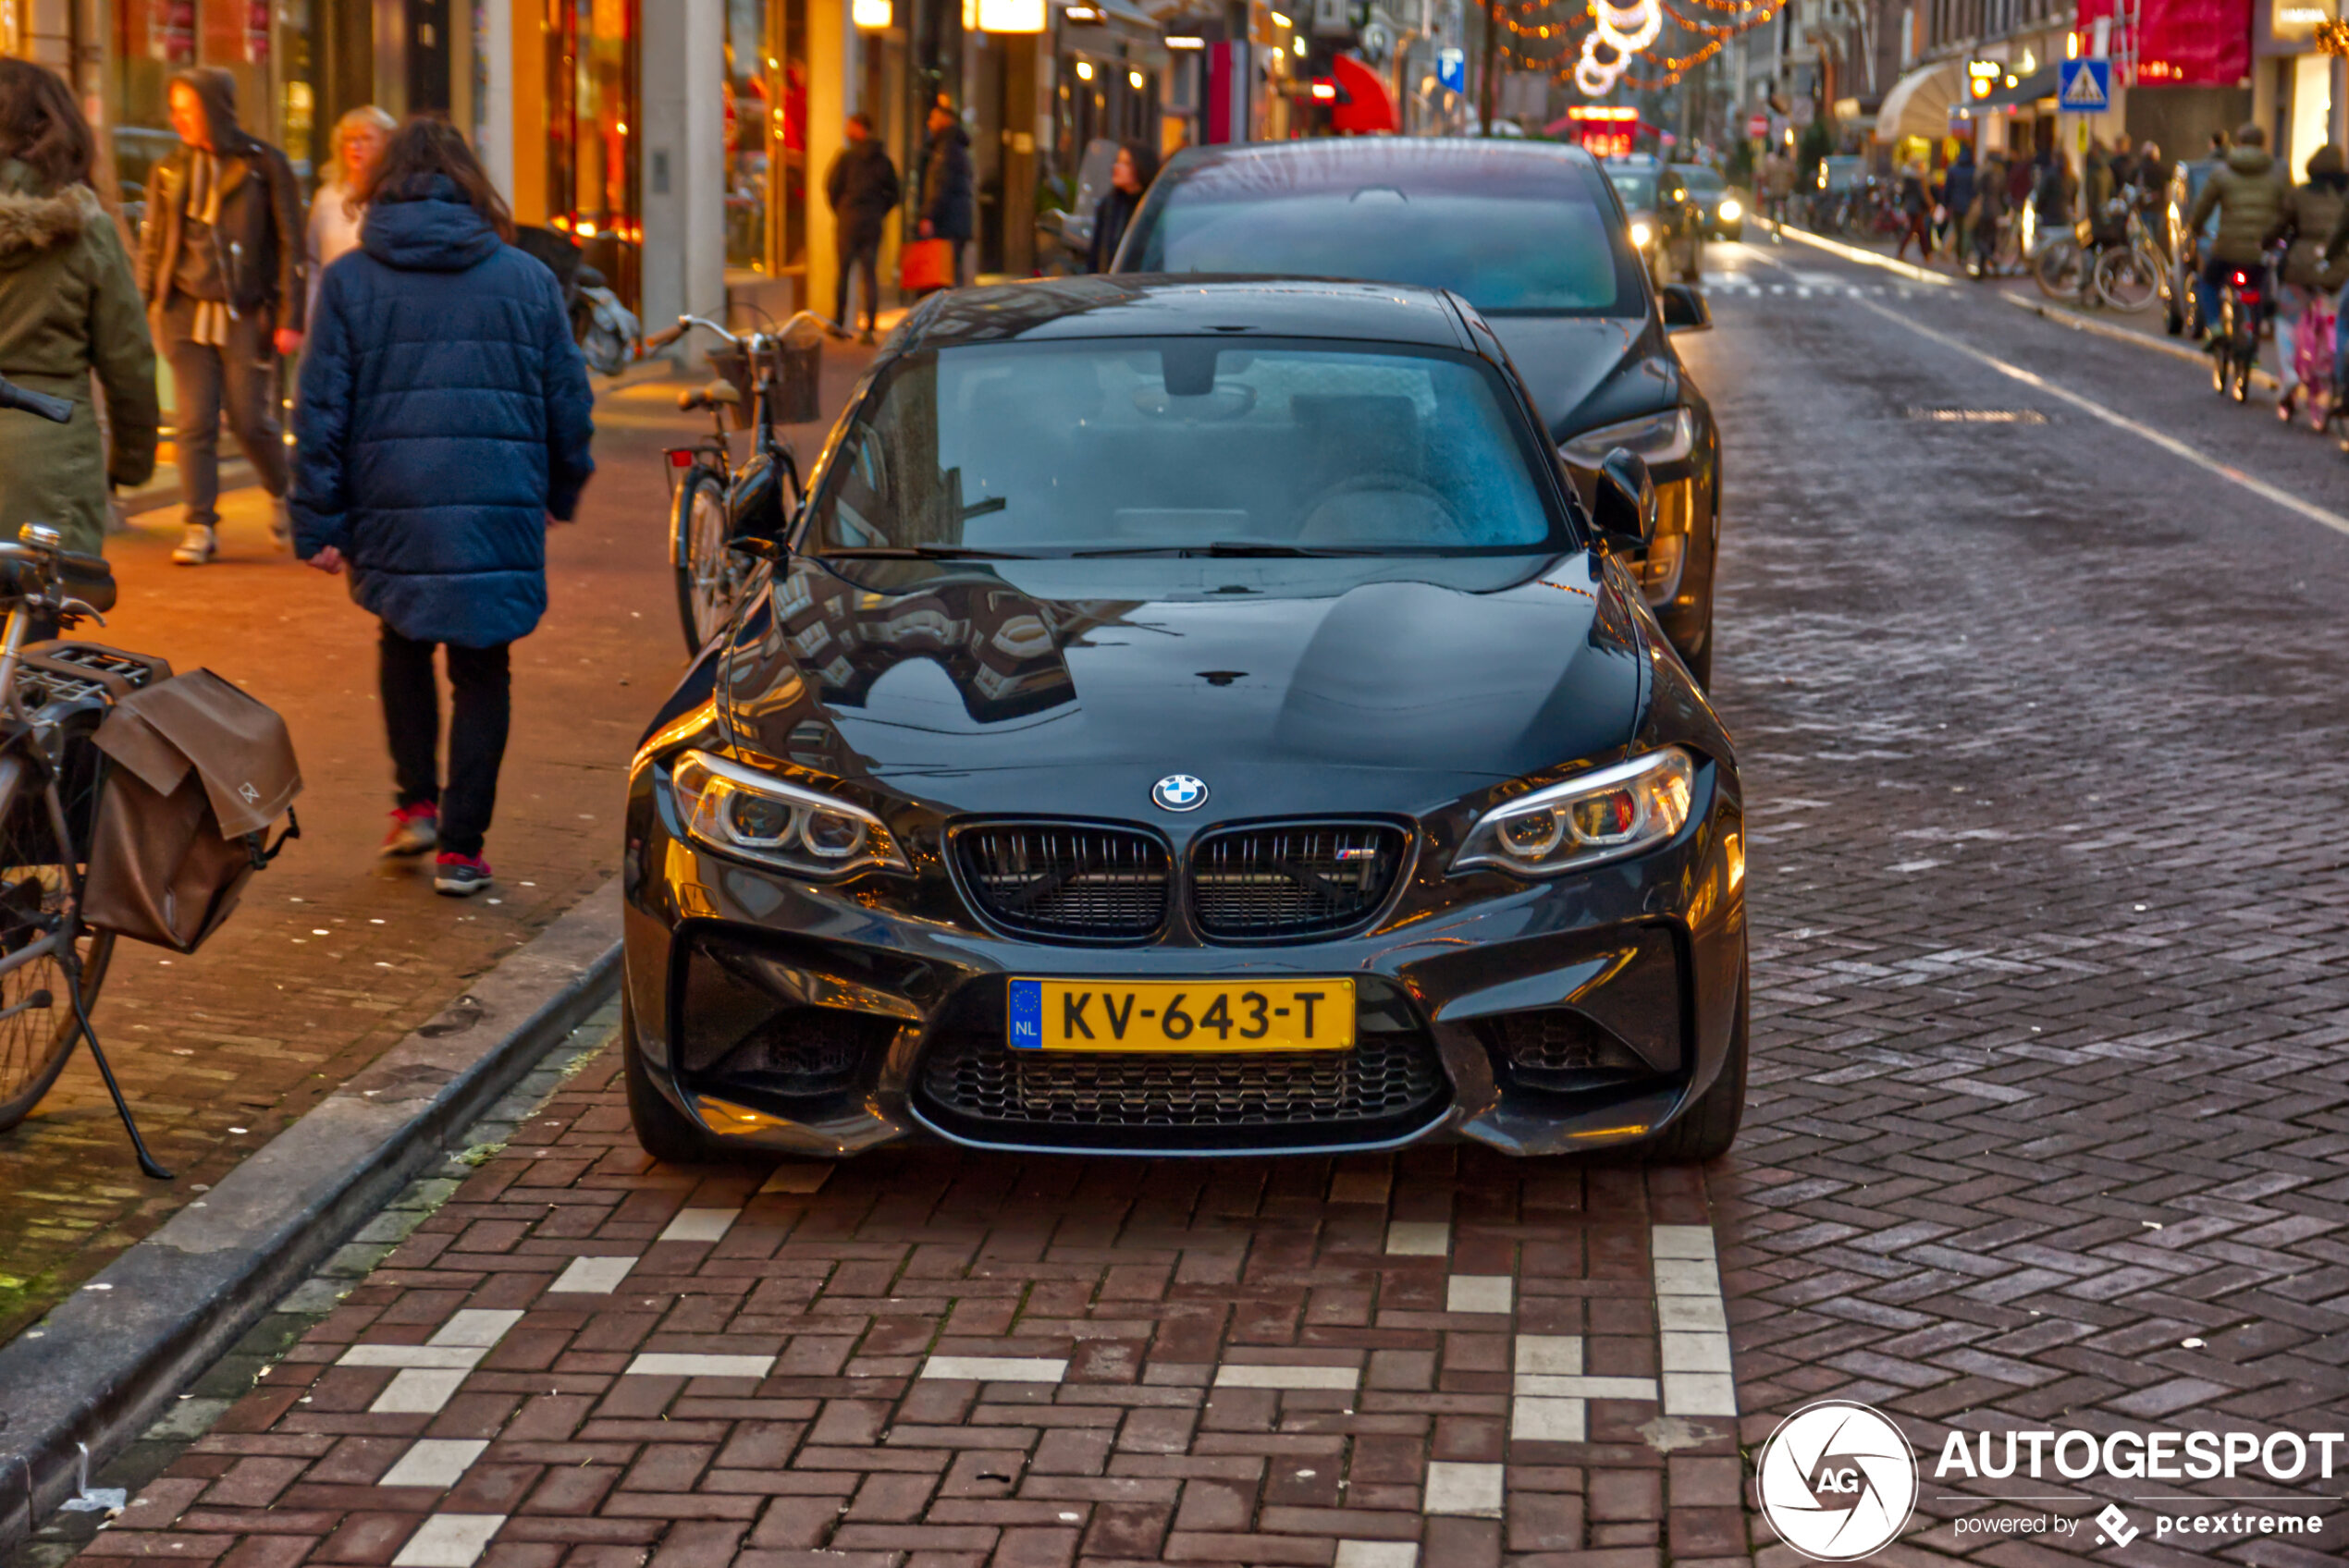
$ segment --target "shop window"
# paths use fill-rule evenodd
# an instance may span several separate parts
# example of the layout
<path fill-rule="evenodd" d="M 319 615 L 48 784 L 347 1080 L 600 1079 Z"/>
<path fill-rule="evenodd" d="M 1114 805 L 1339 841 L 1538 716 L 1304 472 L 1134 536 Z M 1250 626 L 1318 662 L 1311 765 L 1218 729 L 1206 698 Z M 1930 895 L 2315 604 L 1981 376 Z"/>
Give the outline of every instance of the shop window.
<path fill-rule="evenodd" d="M 122 199 L 137 217 L 152 169 L 178 144 L 168 123 L 168 81 L 173 73 L 196 66 L 223 67 L 233 79 L 240 120 L 250 131 L 283 148 L 300 174 L 307 174 L 314 151 L 315 122 L 308 33 L 309 6 L 257 0 L 118 0 L 114 7 L 109 112 L 113 155 Z"/>
<path fill-rule="evenodd" d="M 726 225 L 728 266 L 773 275 L 799 271 L 805 266 L 807 171 L 806 25 L 806 0 L 726 0 Z"/>
<path fill-rule="evenodd" d="M 582 243 L 584 263 L 596 267 L 621 298 L 633 305 L 640 300 L 641 212 L 634 152 L 639 12 L 637 0 L 548 0 L 549 178 L 555 208 L 550 226 L 570 232 Z"/>

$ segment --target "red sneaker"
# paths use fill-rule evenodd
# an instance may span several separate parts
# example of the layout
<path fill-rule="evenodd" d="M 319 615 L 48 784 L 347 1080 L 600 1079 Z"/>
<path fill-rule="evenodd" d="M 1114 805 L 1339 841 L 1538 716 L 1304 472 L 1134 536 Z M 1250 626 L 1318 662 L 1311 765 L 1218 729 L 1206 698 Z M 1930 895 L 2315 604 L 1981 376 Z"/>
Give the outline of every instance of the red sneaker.
<path fill-rule="evenodd" d="M 493 881 L 491 869 L 484 858 L 444 851 L 437 856 L 434 886 L 437 892 L 453 897 L 469 897 L 490 887 Z"/>
<path fill-rule="evenodd" d="M 393 827 L 380 851 L 384 858 L 409 858 L 421 855 L 434 849 L 437 841 L 437 811 L 435 802 L 420 802 L 391 812 Z"/>

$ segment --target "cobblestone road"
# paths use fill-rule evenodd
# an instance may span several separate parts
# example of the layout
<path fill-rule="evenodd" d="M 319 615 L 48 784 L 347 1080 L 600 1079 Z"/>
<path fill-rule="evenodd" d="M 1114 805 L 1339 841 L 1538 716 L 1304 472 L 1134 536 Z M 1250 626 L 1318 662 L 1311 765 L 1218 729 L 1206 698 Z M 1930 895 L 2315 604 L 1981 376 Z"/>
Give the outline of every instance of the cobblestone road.
<path fill-rule="evenodd" d="M 1953 1428 L 2337 1430 L 2349 1405 L 2349 1080 L 2342 931 L 2349 541 L 2055 395 L 2069 387 L 2191 446 L 2216 440 L 2320 506 L 2339 492 L 2337 459 L 2198 394 L 2169 361 L 1966 298 L 1867 294 L 1883 277 L 1844 269 L 1862 295 L 1720 295 L 1718 331 L 1687 349 L 1730 435 L 1719 701 L 1741 740 L 1752 806 L 1756 1078 L 1744 1141 L 1704 1172 L 1507 1162 L 1476 1150 L 1419 1149 L 1390 1159 L 1128 1163 L 888 1153 L 838 1169 L 649 1169 L 629 1141 L 610 1051 L 593 1058 L 481 1168 L 385 1217 L 375 1273 L 317 1285 L 249 1360 L 269 1367 L 84 1553 L 197 1562 L 965 1568 L 1175 1562 L 1327 1568 L 1642 1568 L 1796 1561 L 1743 1504 L 1744 1456 L 1802 1402 L 1836 1394 L 1887 1409 L 1929 1457 Z M 1919 1513 L 1888 1562 L 2318 1564 L 2344 1562 L 2343 1480 L 2179 1485 L 2045 1477 L 2033 1505 L 1988 1503 L 2015 1484 L 1936 1481 L 1928 1462 Z M 2247 1493 L 2328 1521 L 2318 1536 L 2155 1535 L 2154 1515 L 2235 1511 Z M 2091 1515 L 2117 1501 L 2142 1537 L 1961 1535 L 1958 1518 Z M 1962 336 L 2037 383 L 1952 350 L 1921 330 Z"/>

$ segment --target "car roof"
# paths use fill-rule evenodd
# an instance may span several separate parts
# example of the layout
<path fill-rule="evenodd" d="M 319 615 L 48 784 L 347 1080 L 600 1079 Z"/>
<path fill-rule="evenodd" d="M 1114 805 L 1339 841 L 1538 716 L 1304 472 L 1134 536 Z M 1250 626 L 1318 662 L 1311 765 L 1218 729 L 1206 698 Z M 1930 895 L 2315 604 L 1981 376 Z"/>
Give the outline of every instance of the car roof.
<path fill-rule="evenodd" d="M 1507 174 L 1565 165 L 1588 169 L 1598 162 L 1580 145 L 1549 141 L 1438 137 L 1371 137 L 1367 138 L 1314 138 L 1287 141 L 1216 144 L 1186 149 L 1168 161 L 1159 178 L 1250 189 L 1266 195 L 1354 182 L 1384 172 L 1473 180 L 1480 173 Z"/>
<path fill-rule="evenodd" d="M 1444 291 L 1405 285 L 1337 279 L 1231 277 L 1187 274 L 1120 274 L 1033 280 L 940 293 L 907 319 L 897 345 L 902 349 L 926 349 L 976 343 L 1178 336 L 1314 337 L 1450 349 L 1473 349 L 1456 303 Z"/>

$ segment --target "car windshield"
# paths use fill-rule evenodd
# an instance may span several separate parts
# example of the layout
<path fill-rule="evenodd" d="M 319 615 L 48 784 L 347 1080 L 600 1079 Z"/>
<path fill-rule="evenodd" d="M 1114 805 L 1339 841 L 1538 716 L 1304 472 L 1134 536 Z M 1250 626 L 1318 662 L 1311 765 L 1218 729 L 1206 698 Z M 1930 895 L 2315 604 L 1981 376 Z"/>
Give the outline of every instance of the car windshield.
<path fill-rule="evenodd" d="M 1311 152 L 1175 170 L 1161 178 L 1121 253 L 1118 271 L 1376 278 L 1454 290 L 1485 314 L 1642 314 L 1647 307 L 1630 250 L 1622 240 L 1589 164 L 1519 151 L 1499 167 L 1482 141 L 1465 147 L 1407 148 L 1387 158 Z"/>
<path fill-rule="evenodd" d="M 1617 191 L 1626 208 L 1632 210 L 1654 209 L 1655 195 L 1655 177 L 1650 171 L 1608 169 L 1608 177 Z"/>
<path fill-rule="evenodd" d="M 1718 193 L 1726 189 L 1723 178 L 1718 172 L 1703 166 L 1692 166 L 1678 171 L 1691 192 L 1708 195 Z"/>
<path fill-rule="evenodd" d="M 1492 368 L 1464 354 L 1389 348 L 1360 351 L 1317 342 L 1138 338 L 966 346 L 907 353 L 893 363 L 845 434 L 814 504 L 806 544 L 815 553 L 838 556 L 1338 555 L 1517 553 L 1568 546 L 1567 533 L 1534 477 L 1530 443 Z"/>

